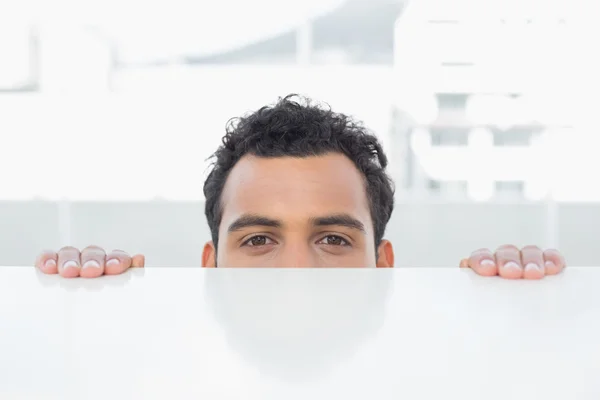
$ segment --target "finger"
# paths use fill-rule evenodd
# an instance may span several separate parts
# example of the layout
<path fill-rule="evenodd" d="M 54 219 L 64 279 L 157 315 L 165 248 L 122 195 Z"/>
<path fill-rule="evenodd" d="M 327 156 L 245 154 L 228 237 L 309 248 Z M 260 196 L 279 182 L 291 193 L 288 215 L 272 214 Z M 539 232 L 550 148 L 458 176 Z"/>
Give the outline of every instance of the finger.
<path fill-rule="evenodd" d="M 105 275 L 117 275 L 122 273 L 128 269 L 132 266 L 132 259 L 126 252 L 119 250 L 114 250 L 106 256 L 105 271 L 104 270 Z"/>
<path fill-rule="evenodd" d="M 558 274 L 566 267 L 566 263 L 564 258 L 562 254 L 558 250 L 552 249 L 548 249 L 543 252 L 543 256 L 546 273 L 546 275 L 554 275 Z"/>
<path fill-rule="evenodd" d="M 523 278 L 528 279 L 542 279 L 545 275 L 545 269 L 544 264 L 543 251 L 539 247 L 535 246 L 525 246 L 521 251 L 521 265 L 524 266 L 523 271 Z"/>
<path fill-rule="evenodd" d="M 498 267 L 498 272 L 501 277 L 511 279 L 518 279 L 522 278 L 523 270 L 521 263 L 521 255 L 519 249 L 512 245 L 505 245 L 498 248 L 495 253 L 496 263 Z"/>
<path fill-rule="evenodd" d="M 82 267 L 80 272 L 80 276 L 87 278 L 93 278 L 101 276 L 104 272 L 105 264 L 105 252 L 102 248 L 95 246 L 90 246 L 81 251 L 81 261 Z"/>
<path fill-rule="evenodd" d="M 498 271 L 496 263 L 494 259 L 493 253 L 488 249 L 479 249 L 472 253 L 467 261 L 467 265 L 472 269 L 478 274 L 484 276 L 493 276 L 497 275 Z"/>
<path fill-rule="evenodd" d="M 78 277 L 80 272 L 81 267 L 80 258 L 80 253 L 78 249 L 70 246 L 66 246 L 59 250 L 58 255 L 58 271 L 61 276 L 68 278 Z"/>
<path fill-rule="evenodd" d="M 141 254 L 136 254 L 138 255 L 133 256 L 132 261 L 132 268 L 144 268 L 145 266 L 145 256 Z"/>
<path fill-rule="evenodd" d="M 58 256 L 56 252 L 52 251 L 44 251 L 39 254 L 34 265 L 39 269 L 46 274 L 58 274 L 58 269 L 57 264 Z"/>

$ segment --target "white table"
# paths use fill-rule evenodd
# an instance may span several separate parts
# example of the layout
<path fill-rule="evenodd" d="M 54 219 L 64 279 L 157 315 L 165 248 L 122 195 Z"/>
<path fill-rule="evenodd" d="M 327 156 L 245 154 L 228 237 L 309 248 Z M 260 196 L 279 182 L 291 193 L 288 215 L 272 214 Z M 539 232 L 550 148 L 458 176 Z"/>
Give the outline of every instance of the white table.
<path fill-rule="evenodd" d="M 468 270 L 453 268 L 412 268 L 389 270 L 239 270 L 187 268 L 149 268 L 95 280 L 68 280 L 40 274 L 32 268 L 0 267 L 0 399 L 296 399 L 569 399 L 600 399 L 600 268 L 570 268 L 565 274 L 540 281 L 511 281 L 478 277 Z"/>

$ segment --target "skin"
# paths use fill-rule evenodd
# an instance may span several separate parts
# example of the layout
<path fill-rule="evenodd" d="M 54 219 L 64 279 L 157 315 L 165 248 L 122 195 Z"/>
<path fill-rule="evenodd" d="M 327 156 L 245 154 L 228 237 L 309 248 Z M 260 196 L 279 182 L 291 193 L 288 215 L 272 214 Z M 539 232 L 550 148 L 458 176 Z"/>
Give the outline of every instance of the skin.
<path fill-rule="evenodd" d="M 231 171 L 222 194 L 223 215 L 219 230 L 218 249 L 210 241 L 203 247 L 202 267 L 369 267 L 389 268 L 394 266 L 394 253 L 392 243 L 384 239 L 375 250 L 374 232 L 363 178 L 350 159 L 341 154 L 329 154 L 317 157 L 297 158 L 286 157 L 265 159 L 248 155 L 242 158 Z M 481 276 L 498 276 L 510 279 L 537 279 L 560 273 L 565 267 L 564 257 L 555 249 L 543 250 L 536 246 L 527 246 L 521 249 L 511 245 L 503 245 L 493 252 L 488 249 L 477 250 L 459 263 L 462 268 L 471 268 Z M 58 274 L 67 278 L 82 276 L 88 278 L 122 273 L 131 267 L 144 267 L 144 255 L 129 256 L 126 252 L 117 250 L 108 254 L 100 247 L 90 246 L 81 251 L 72 247 L 65 247 L 58 252 L 44 251 L 38 257 L 35 265 L 45 273 Z"/>

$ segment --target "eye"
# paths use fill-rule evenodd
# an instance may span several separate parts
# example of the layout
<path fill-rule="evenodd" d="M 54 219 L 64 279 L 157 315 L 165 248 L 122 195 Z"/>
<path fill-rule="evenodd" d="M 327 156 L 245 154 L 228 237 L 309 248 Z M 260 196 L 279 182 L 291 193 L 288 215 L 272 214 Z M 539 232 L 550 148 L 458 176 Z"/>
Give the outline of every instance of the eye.
<path fill-rule="evenodd" d="M 350 243 L 345 239 L 337 235 L 329 235 L 325 237 L 318 243 L 334 246 L 350 246 Z"/>
<path fill-rule="evenodd" d="M 266 236 L 262 235 L 257 235 L 250 238 L 243 243 L 242 246 L 256 247 L 271 244 L 273 241 Z"/>

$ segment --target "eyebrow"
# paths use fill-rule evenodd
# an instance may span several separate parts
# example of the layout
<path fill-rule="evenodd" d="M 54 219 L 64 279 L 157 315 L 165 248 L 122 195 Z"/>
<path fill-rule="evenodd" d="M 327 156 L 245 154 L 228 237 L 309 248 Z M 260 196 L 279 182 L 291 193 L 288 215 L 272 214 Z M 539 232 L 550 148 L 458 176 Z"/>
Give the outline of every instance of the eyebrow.
<path fill-rule="evenodd" d="M 348 214 L 335 214 L 327 216 L 314 218 L 310 219 L 314 226 L 341 226 L 360 231 L 365 234 L 366 232 L 364 224 L 357 219 Z"/>
<path fill-rule="evenodd" d="M 313 217 L 309 220 L 313 226 L 323 227 L 324 226 L 341 226 L 360 231 L 363 233 L 367 233 L 364 224 L 357 219 L 348 214 L 334 214 L 321 217 Z M 284 224 L 279 220 L 255 214 L 244 214 L 227 227 L 229 233 L 237 231 L 249 227 L 264 227 L 281 228 Z"/>
<path fill-rule="evenodd" d="M 283 225 L 280 221 L 270 218 L 263 216 L 252 214 L 246 214 L 238 218 L 233 223 L 229 225 L 228 230 L 229 233 L 237 231 L 243 229 L 243 228 L 260 226 L 265 227 L 279 228 Z"/>

